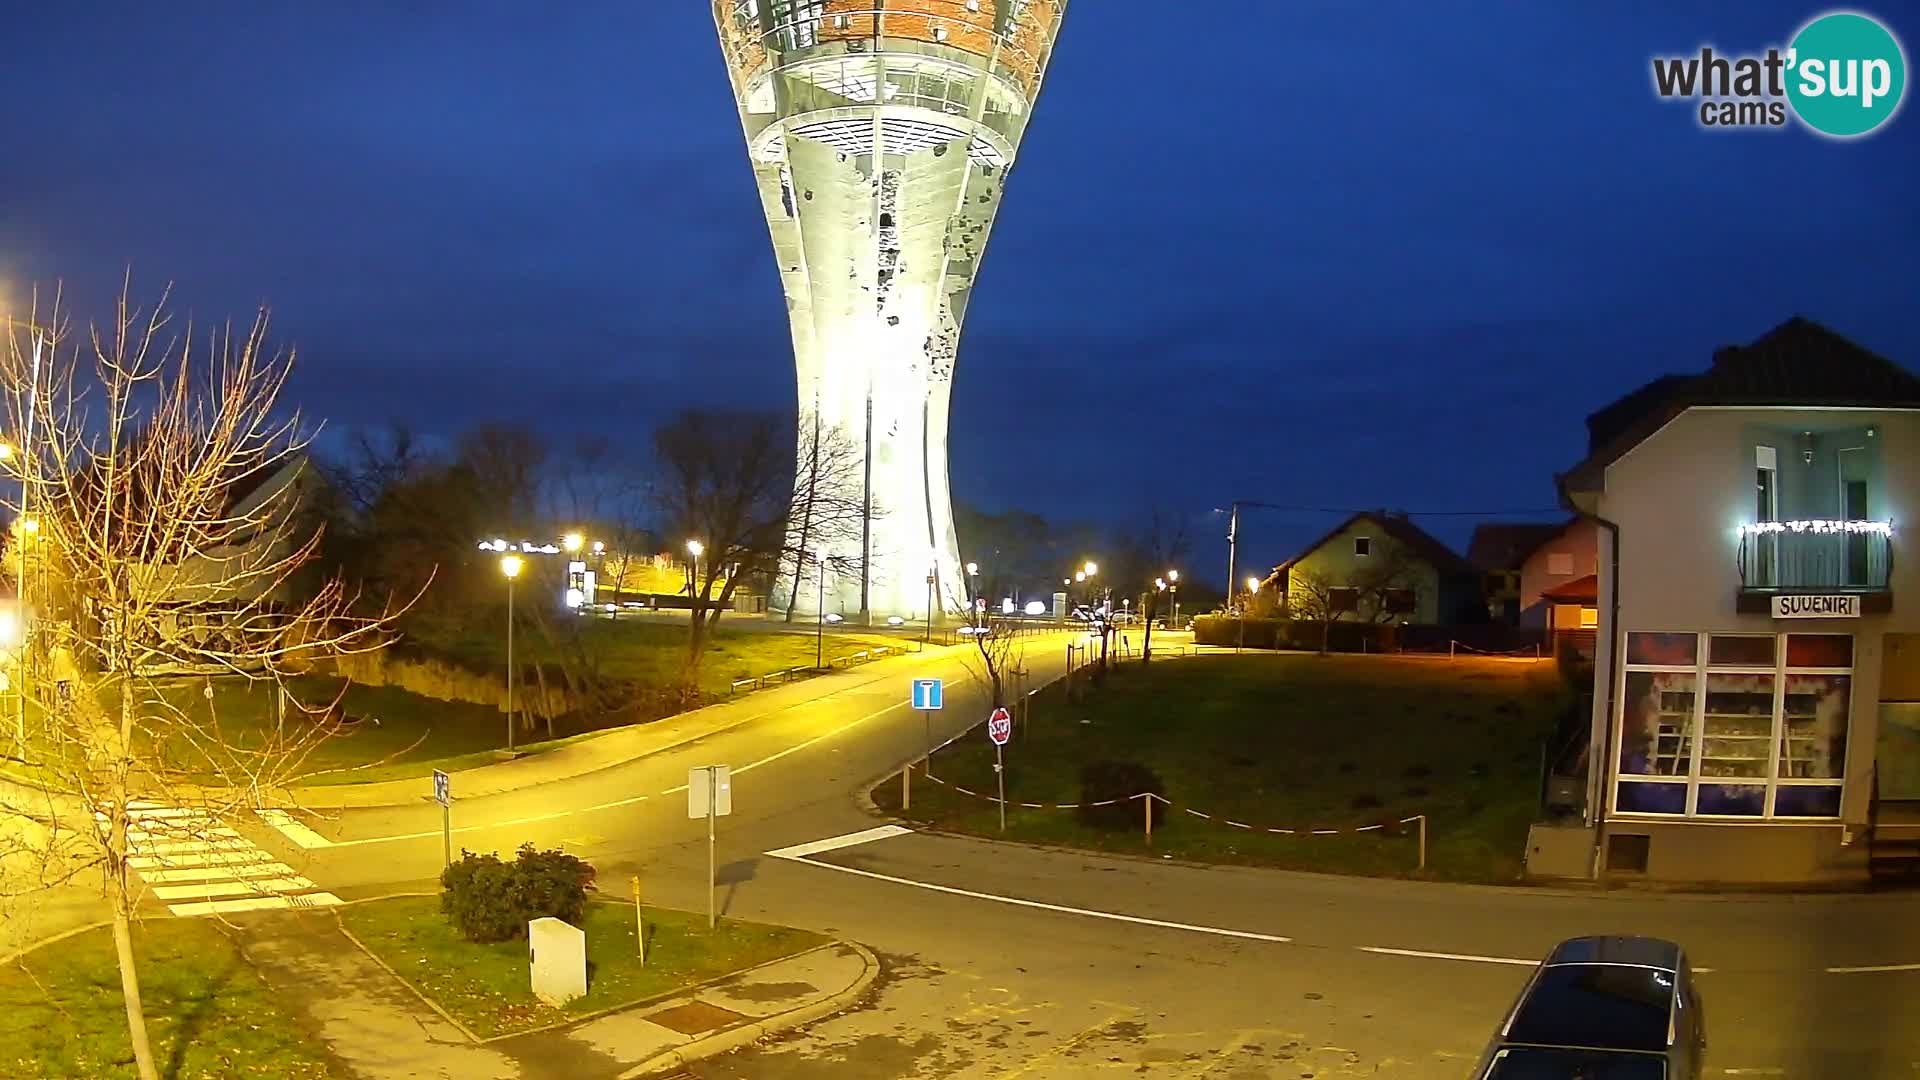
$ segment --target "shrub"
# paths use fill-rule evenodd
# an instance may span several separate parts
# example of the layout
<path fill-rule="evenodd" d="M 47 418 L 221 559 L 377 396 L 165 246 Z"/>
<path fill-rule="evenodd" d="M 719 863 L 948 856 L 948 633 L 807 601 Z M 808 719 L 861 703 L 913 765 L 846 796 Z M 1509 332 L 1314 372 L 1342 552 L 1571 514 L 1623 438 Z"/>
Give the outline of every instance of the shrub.
<path fill-rule="evenodd" d="M 1141 829 L 1145 823 L 1139 800 L 1131 799 L 1135 795 L 1150 792 L 1164 797 L 1165 786 L 1156 773 L 1145 765 L 1129 761 L 1102 761 L 1086 765 L 1081 772 L 1081 797 L 1077 815 L 1084 824 L 1105 829 Z M 1157 827 L 1164 817 L 1165 805 L 1157 801 L 1153 801 L 1152 818 Z M 1111 805 L 1095 806 L 1090 804 L 1111 801 Z"/>
<path fill-rule="evenodd" d="M 523 938 L 530 920 L 549 916 L 577 924 L 581 920 L 596 871 L 590 864 L 561 850 L 537 851 L 530 842 L 521 847 L 513 864 L 505 863 L 494 854 L 478 854 L 463 850 L 461 859 L 446 868 L 441 876 L 441 908 L 466 940 L 480 944 Z"/>

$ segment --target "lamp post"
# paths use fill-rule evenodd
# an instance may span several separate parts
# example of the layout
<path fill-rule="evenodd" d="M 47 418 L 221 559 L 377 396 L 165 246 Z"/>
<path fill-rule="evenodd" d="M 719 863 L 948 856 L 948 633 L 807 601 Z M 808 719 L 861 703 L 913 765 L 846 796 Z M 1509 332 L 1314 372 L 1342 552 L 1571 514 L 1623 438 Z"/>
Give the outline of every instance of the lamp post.
<path fill-rule="evenodd" d="M 1165 576 L 1168 582 L 1172 608 L 1171 621 L 1171 628 L 1177 630 L 1179 625 L 1177 592 L 1178 588 L 1179 574 L 1178 570 L 1169 570 Z"/>
<path fill-rule="evenodd" d="M 523 559 L 517 555 L 504 555 L 500 561 L 500 569 L 506 579 L 508 604 L 507 609 L 507 749 L 510 754 L 514 749 L 515 732 L 514 669 L 513 651 L 514 631 L 514 583 L 523 568 Z"/>
<path fill-rule="evenodd" d="M 21 445 L 18 449 L 21 495 L 19 509 L 20 547 L 16 599 L 20 621 L 16 677 L 18 751 L 24 755 L 26 732 L 25 708 L 28 653 L 31 631 L 27 620 L 29 594 L 26 555 L 27 537 L 39 530 L 30 510 L 31 480 L 29 470 L 34 421 L 37 408 L 38 371 L 47 340 L 45 328 L 31 322 L 24 322 L 33 335 L 30 367 L 30 385 Z M 13 327 L 16 321 L 9 317 L 7 321 L 7 339 L 11 348 Z M 0 456 L 0 460 L 12 459 L 15 450 L 10 444 Z"/>
<path fill-rule="evenodd" d="M 970 611 L 977 610 L 978 593 L 977 578 L 979 571 L 979 565 L 974 562 L 969 562 L 965 566 L 968 582 L 968 602 L 970 606 Z"/>
<path fill-rule="evenodd" d="M 690 573 L 689 596 L 697 595 L 699 584 L 699 560 L 705 549 L 703 543 L 697 539 L 689 539 L 686 544 L 686 548 L 692 558 Z"/>
<path fill-rule="evenodd" d="M 935 550 L 931 555 L 928 572 L 926 580 L 928 588 L 928 608 L 926 619 L 925 644 L 930 645 L 936 599 L 935 594 L 939 553 Z"/>
<path fill-rule="evenodd" d="M 813 552 L 816 562 L 817 592 L 816 617 L 817 624 L 816 633 L 816 670 L 823 668 L 824 644 L 824 626 L 826 622 L 826 614 L 824 610 L 824 580 L 826 569 L 826 552 L 823 547 Z"/>

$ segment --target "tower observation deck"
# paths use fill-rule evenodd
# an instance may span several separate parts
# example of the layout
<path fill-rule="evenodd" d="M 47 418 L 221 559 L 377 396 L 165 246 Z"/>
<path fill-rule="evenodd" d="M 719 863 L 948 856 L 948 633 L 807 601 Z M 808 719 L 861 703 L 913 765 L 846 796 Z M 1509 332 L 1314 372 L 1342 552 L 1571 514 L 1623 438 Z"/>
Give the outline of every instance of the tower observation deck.
<path fill-rule="evenodd" d="M 830 612 L 916 619 L 963 605 L 966 587 L 960 566 L 948 485 L 947 450 L 951 381 L 970 294 L 1063 17 L 1067 0 L 714 0 L 713 9 L 789 308 L 802 422 L 859 447 L 868 524 L 863 538 L 835 540 L 832 554 L 863 565 L 864 574 L 827 577 L 825 607 Z M 812 613 L 818 589 L 808 564 L 797 592 L 791 579 L 776 586 L 773 604 Z"/>

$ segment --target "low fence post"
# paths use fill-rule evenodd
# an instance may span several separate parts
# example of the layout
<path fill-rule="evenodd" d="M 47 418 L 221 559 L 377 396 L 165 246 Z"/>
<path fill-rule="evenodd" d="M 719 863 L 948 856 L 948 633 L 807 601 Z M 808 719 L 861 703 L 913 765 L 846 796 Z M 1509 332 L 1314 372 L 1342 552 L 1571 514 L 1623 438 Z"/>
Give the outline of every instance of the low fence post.
<path fill-rule="evenodd" d="M 1427 826 L 1428 820 L 1426 814 L 1420 814 L 1418 818 L 1418 870 L 1425 871 L 1427 864 Z"/>
<path fill-rule="evenodd" d="M 910 762 L 903 767 L 901 774 L 902 786 L 902 811 L 910 809 L 910 779 L 912 766 Z"/>
<path fill-rule="evenodd" d="M 646 944 L 640 882 L 639 874 L 633 874 L 630 881 L 636 918 L 636 942 L 639 966 L 644 968 L 646 960 Z"/>

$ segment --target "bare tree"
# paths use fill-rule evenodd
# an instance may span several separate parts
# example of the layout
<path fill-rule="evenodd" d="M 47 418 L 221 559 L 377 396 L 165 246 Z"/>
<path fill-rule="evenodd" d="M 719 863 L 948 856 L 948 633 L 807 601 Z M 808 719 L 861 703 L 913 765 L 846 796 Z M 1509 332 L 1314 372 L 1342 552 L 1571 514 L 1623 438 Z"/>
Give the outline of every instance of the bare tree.
<path fill-rule="evenodd" d="M 1367 565 L 1353 574 L 1349 583 L 1354 592 L 1357 612 L 1371 623 L 1391 622 L 1396 616 L 1410 613 L 1408 602 L 1420 579 L 1420 565 L 1402 545 L 1390 540 L 1375 547 L 1376 551 L 1367 561 Z"/>
<path fill-rule="evenodd" d="M 135 806 L 144 800 L 180 810 L 166 838 L 215 842 L 223 822 L 280 796 L 331 729 L 331 706 L 275 726 L 223 727 L 210 696 L 168 694 L 162 679 L 168 672 L 238 673 L 283 693 L 283 678 L 341 652 L 377 648 L 393 612 L 356 616 L 338 579 L 298 601 L 288 586 L 321 541 L 298 513 L 307 436 L 298 415 L 277 407 L 294 357 L 269 350 L 264 311 L 247 330 L 171 328 L 164 297 L 151 311 L 136 310 L 124 288 L 112 321 L 72 341 L 57 297 L 46 317 L 53 341 L 36 364 L 16 339 L 0 361 L 0 389 L 11 430 L 33 433 L 11 458 L 27 505 L 12 504 L 45 555 L 21 587 L 37 624 L 16 674 L 36 673 L 24 684 L 18 752 L 45 778 L 38 786 L 0 796 L 0 808 L 28 824 L 12 835 L 42 871 L 20 888 L 47 888 L 100 868 L 108 901 L 131 1042 L 142 1080 L 158 1077 L 144 1018 L 130 927 L 143 891 L 134 869 L 147 839 L 133 827 Z"/>
<path fill-rule="evenodd" d="M 863 462 L 860 445 L 842 428 L 825 426 L 816 412 L 799 417 L 799 443 L 795 459 L 795 482 L 783 566 L 791 566 L 787 602 L 784 620 L 792 623 L 799 598 L 802 572 L 809 562 L 819 563 L 818 552 L 828 552 L 824 568 L 816 568 L 816 573 L 857 569 L 859 559 L 841 559 L 838 567 L 831 552 L 848 548 L 861 539 L 867 511 L 864 501 Z"/>
<path fill-rule="evenodd" d="M 1286 585 L 1286 615 L 1291 620 L 1318 623 L 1321 631 L 1319 651 L 1325 653 L 1329 650 L 1331 625 L 1343 613 L 1341 589 L 1321 570 L 1296 568 L 1286 571 L 1289 575 Z"/>
<path fill-rule="evenodd" d="M 816 556 L 808 549 L 827 548 L 826 566 L 837 574 L 858 573 L 860 559 L 833 553 L 828 528 L 845 528 L 845 513 L 824 514 L 824 497 L 816 501 L 811 530 L 796 528 L 796 442 L 790 438 L 791 421 L 770 413 L 691 410 L 682 412 L 655 432 L 655 497 L 663 517 L 675 534 L 700 543 L 701 551 L 690 570 L 691 632 L 682 690 L 693 694 L 705 650 L 723 612 L 732 606 L 737 590 L 750 578 L 768 578 L 790 562 L 797 567 Z"/>
<path fill-rule="evenodd" d="M 1166 574 L 1188 553 L 1190 537 L 1184 521 L 1163 507 L 1154 505 L 1135 529 L 1130 532 L 1123 548 L 1124 571 L 1137 585 L 1139 592 L 1138 608 L 1144 620 L 1142 663 L 1150 663 L 1153 623 L 1167 594 Z"/>

